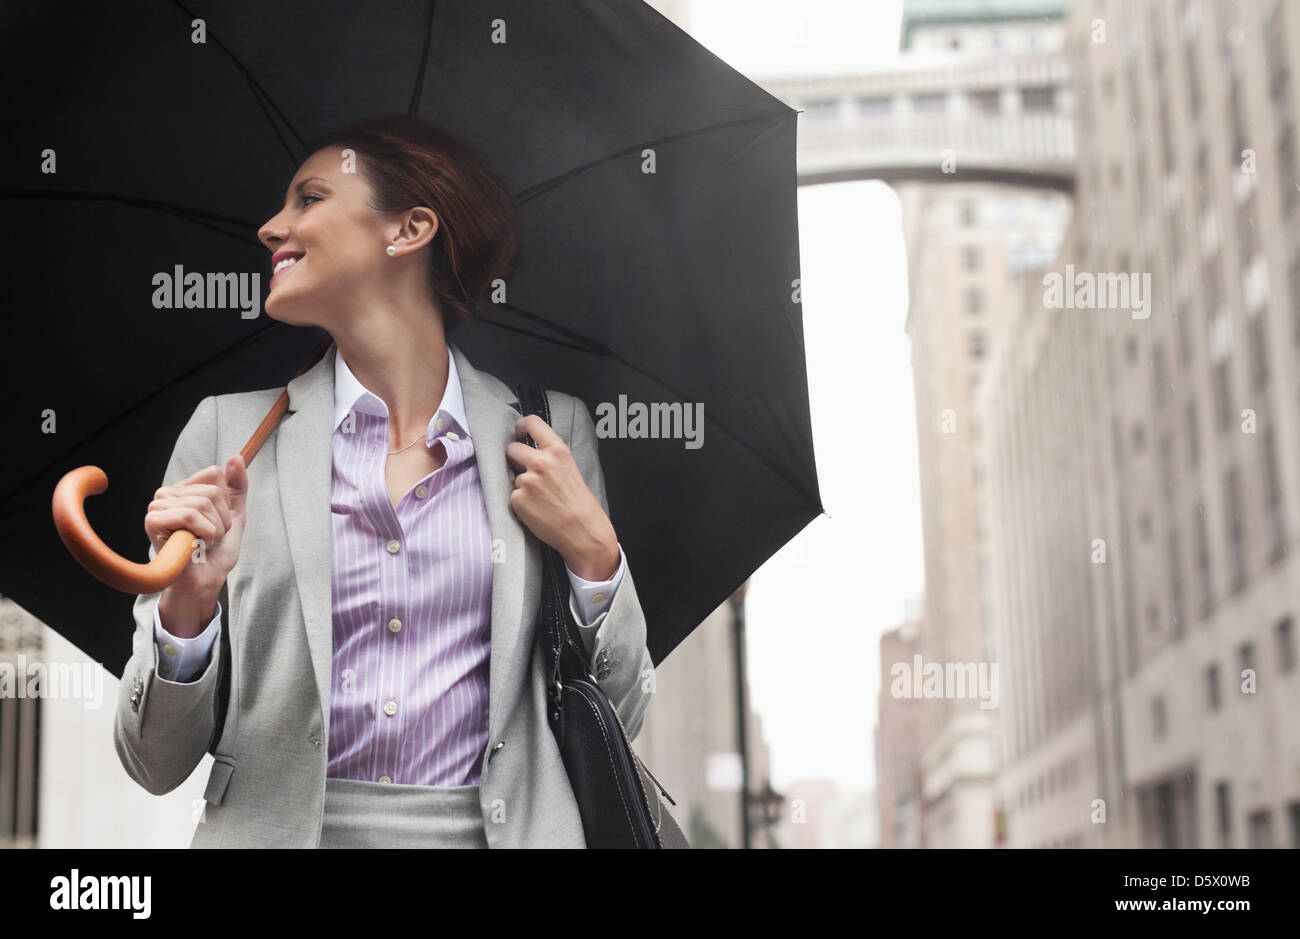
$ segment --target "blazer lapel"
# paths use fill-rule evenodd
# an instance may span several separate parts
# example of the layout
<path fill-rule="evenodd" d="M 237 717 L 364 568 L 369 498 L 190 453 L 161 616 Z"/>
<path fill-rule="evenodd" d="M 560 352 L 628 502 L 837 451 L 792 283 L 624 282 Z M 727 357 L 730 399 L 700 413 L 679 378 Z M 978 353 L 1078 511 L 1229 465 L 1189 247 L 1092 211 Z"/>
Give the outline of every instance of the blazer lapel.
<path fill-rule="evenodd" d="M 458 371 L 492 538 L 492 574 L 489 733 L 497 738 L 515 697 L 522 691 L 524 674 L 530 659 L 537 596 L 540 589 L 540 548 L 508 506 L 514 478 L 506 458 L 506 445 L 515 440 L 514 425 L 520 415 L 511 405 L 515 398 L 501 381 L 474 368 L 458 347 L 449 343 Z M 319 363 L 288 383 L 289 409 L 278 430 L 276 449 L 280 497 L 326 732 L 329 726 L 332 660 L 332 528 L 330 508 L 332 493 L 332 439 L 335 344 L 331 345 Z"/>
<path fill-rule="evenodd" d="M 332 486 L 332 439 L 335 344 L 331 344 L 319 363 L 288 383 L 289 411 L 278 427 L 276 455 L 280 497 L 322 712 L 322 724 L 327 734 L 329 725 L 332 658 L 332 529 L 331 508 Z"/>
<path fill-rule="evenodd" d="M 529 662 L 540 580 L 540 550 L 535 538 L 531 538 L 510 507 L 508 498 L 513 490 L 513 472 L 506 458 L 506 446 L 515 439 L 514 425 L 521 415 L 510 405 L 516 398 L 499 379 L 475 369 L 456 345 L 449 343 L 459 374 L 474 452 L 493 540 L 489 729 L 493 742 L 497 739 L 516 696 L 522 692 L 525 672 Z"/>

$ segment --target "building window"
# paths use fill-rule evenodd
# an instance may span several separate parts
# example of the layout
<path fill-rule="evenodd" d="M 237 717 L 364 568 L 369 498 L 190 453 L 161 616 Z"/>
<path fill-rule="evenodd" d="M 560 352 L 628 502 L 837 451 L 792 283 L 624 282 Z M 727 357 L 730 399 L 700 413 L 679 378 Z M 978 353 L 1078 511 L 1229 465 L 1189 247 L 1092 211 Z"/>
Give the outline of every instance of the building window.
<path fill-rule="evenodd" d="M 1300 198 L 1300 191 L 1297 191 L 1294 179 L 1295 158 L 1293 128 L 1289 121 L 1279 131 L 1277 147 L 1278 157 L 1279 188 L 1283 194 L 1283 215 L 1289 217 Z"/>
<path fill-rule="evenodd" d="M 1270 564 L 1284 557 L 1286 544 L 1284 508 L 1278 465 L 1274 429 L 1270 426 L 1262 435 L 1261 458 L 1263 462 L 1264 487 L 1266 503 L 1265 509 Z"/>
<path fill-rule="evenodd" d="M 1272 839 L 1271 810 L 1263 810 L 1251 814 L 1248 819 L 1249 847 L 1253 849 L 1269 849 L 1273 847 Z"/>
<path fill-rule="evenodd" d="M 1201 590 L 1200 601 L 1200 610 L 1202 618 L 1207 617 L 1213 609 L 1214 601 L 1211 579 L 1211 567 L 1208 532 L 1203 503 L 1198 502 L 1196 507 L 1197 561 L 1198 580 Z"/>
<path fill-rule="evenodd" d="M 1049 86 L 1023 88 L 1021 92 L 1022 102 L 1022 109 L 1026 112 L 1041 112 L 1054 110 L 1055 104 L 1056 88 Z"/>
<path fill-rule="evenodd" d="M 986 352 L 985 343 L 985 337 L 982 331 L 974 330 L 969 335 L 969 353 L 971 358 L 975 360 L 979 360 L 983 358 Z"/>
<path fill-rule="evenodd" d="M 1226 432 L 1231 428 L 1233 421 L 1231 398 L 1229 365 L 1226 359 L 1214 367 L 1214 380 L 1219 432 Z"/>
<path fill-rule="evenodd" d="M 1240 204 L 1237 210 L 1238 241 L 1240 246 L 1239 257 L 1251 260 L 1259 252 L 1259 241 L 1258 232 L 1255 220 L 1255 198 L 1253 193 Z M 1240 159 L 1241 150 L 1245 148 L 1244 143 L 1236 152 L 1236 160 Z"/>
<path fill-rule="evenodd" d="M 1255 667 L 1253 653 L 1253 643 L 1248 641 L 1241 644 L 1238 649 L 1238 658 L 1239 670 L 1244 681 L 1244 675 L 1247 671 L 1254 672 Z"/>
<path fill-rule="evenodd" d="M 947 95 L 941 93 L 917 94 L 913 99 L 913 112 L 919 114 L 941 114 L 945 112 L 947 105 Z"/>
<path fill-rule="evenodd" d="M 1275 627 L 1276 646 L 1276 656 L 1279 674 L 1287 674 L 1295 669 L 1295 656 L 1292 618 L 1288 616 L 1281 620 Z"/>
<path fill-rule="evenodd" d="M 1232 839 L 1232 823 L 1230 782 L 1224 781 L 1216 784 L 1215 793 L 1217 828 L 1220 848 L 1230 848 Z"/>
<path fill-rule="evenodd" d="M 1257 391 L 1263 391 L 1267 386 L 1269 373 L 1268 368 L 1268 354 L 1267 315 L 1262 312 L 1255 317 L 1250 329 L 1252 352 L 1252 388 Z"/>
<path fill-rule="evenodd" d="M 832 98 L 827 99 L 816 99 L 805 102 L 804 111 L 811 120 L 824 120 L 831 119 L 837 116 L 839 108 L 839 100 Z"/>
<path fill-rule="evenodd" d="M 857 103 L 858 115 L 865 117 L 879 117 L 891 115 L 893 109 L 893 98 L 884 96 L 859 98 Z"/>
<path fill-rule="evenodd" d="M 1219 710 L 1221 705 L 1219 668 L 1217 664 L 1213 664 L 1207 667 L 1205 675 L 1208 706 L 1210 711 L 1215 712 Z"/>
<path fill-rule="evenodd" d="M 972 227 L 976 224 L 977 218 L 977 208 L 975 203 L 970 200 L 966 200 L 961 203 L 960 210 L 960 218 L 962 226 L 967 227 Z"/>
<path fill-rule="evenodd" d="M 983 295 L 980 289 L 976 288 L 968 288 L 965 294 L 966 308 L 967 313 L 974 315 L 980 314 L 983 310 Z"/>
<path fill-rule="evenodd" d="M 1179 534 L 1177 528 L 1170 528 L 1167 540 L 1167 549 L 1173 608 L 1173 630 L 1175 638 L 1181 638 L 1184 633 L 1185 615 Z"/>
<path fill-rule="evenodd" d="M 981 114 L 992 115 L 999 113 L 1001 106 L 1001 99 L 1000 92 L 995 89 L 972 92 L 969 96 L 971 110 Z"/>
<path fill-rule="evenodd" d="M 1152 702 L 1152 724 L 1153 734 L 1156 739 L 1164 739 L 1167 732 L 1167 728 L 1165 703 L 1163 697 L 1155 697 Z"/>
<path fill-rule="evenodd" d="M 963 250 L 963 262 L 965 270 L 971 272 L 979 270 L 981 257 L 979 246 L 966 246 Z"/>
<path fill-rule="evenodd" d="M 1238 469 L 1234 467 L 1226 473 L 1225 482 L 1226 491 L 1225 495 L 1226 533 L 1228 541 L 1229 575 L 1230 588 L 1234 593 L 1245 587 L 1245 551 Z"/>
<path fill-rule="evenodd" d="M 1189 399 L 1185 407 L 1187 444 L 1190 464 L 1193 468 L 1198 467 L 1200 460 L 1200 443 L 1197 413 L 1194 399 Z"/>

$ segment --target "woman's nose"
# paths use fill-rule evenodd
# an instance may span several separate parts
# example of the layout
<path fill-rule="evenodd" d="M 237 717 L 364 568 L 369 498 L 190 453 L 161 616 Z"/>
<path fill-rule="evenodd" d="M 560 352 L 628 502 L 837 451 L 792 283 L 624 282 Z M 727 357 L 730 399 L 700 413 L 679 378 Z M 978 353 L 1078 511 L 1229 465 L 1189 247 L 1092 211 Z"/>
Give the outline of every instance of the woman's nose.
<path fill-rule="evenodd" d="M 287 236 L 287 227 L 278 222 L 279 216 L 278 214 L 265 223 L 258 231 L 258 240 L 270 249 L 274 243 L 282 243 Z"/>

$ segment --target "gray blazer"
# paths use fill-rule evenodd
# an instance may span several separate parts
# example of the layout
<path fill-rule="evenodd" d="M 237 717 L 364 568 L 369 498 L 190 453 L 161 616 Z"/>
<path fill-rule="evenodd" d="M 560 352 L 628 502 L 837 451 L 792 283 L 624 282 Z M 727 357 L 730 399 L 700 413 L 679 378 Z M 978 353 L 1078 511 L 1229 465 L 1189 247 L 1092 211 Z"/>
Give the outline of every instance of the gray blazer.
<path fill-rule="evenodd" d="M 182 784 L 209 750 L 215 758 L 204 795 L 207 803 L 190 847 L 317 847 L 323 818 L 332 683 L 331 514 L 334 345 L 317 365 L 288 384 L 289 410 L 249 467 L 247 515 L 240 558 L 222 591 L 222 641 L 203 672 L 188 683 L 171 682 L 157 675 L 153 622 L 158 593 L 136 598 L 134 652 L 124 669 L 115 723 L 115 748 L 128 774 L 151 794 L 164 794 Z M 539 543 L 508 506 L 514 478 L 504 451 L 514 435 L 516 397 L 504 382 L 474 367 L 452 343 L 493 538 L 505 546 L 492 578 L 489 729 L 480 790 L 486 838 L 490 847 L 585 847 L 578 809 L 546 713 L 545 679 L 534 627 L 540 603 L 541 559 Z M 601 687 L 609 694 L 630 738 L 639 733 L 654 684 L 645 624 L 629 563 L 610 608 L 581 633 Z M 283 389 L 205 397 L 178 438 L 162 484 L 174 484 L 240 450 Z M 572 395 L 549 391 L 552 425 L 569 446 L 585 480 L 608 511 L 593 421 L 585 405 Z M 221 701 L 221 669 L 229 668 L 229 701 Z M 593 665 L 603 651 L 605 670 Z"/>

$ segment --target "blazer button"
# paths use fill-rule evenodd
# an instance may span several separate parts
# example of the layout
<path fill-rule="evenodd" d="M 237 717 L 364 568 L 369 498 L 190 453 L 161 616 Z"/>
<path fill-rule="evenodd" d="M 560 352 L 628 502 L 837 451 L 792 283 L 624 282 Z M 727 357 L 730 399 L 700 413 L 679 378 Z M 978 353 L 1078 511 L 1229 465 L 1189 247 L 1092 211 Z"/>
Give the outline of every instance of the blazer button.
<path fill-rule="evenodd" d="M 496 743 L 493 747 L 488 756 L 488 760 L 489 762 L 504 745 L 504 741 L 502 740 Z"/>

